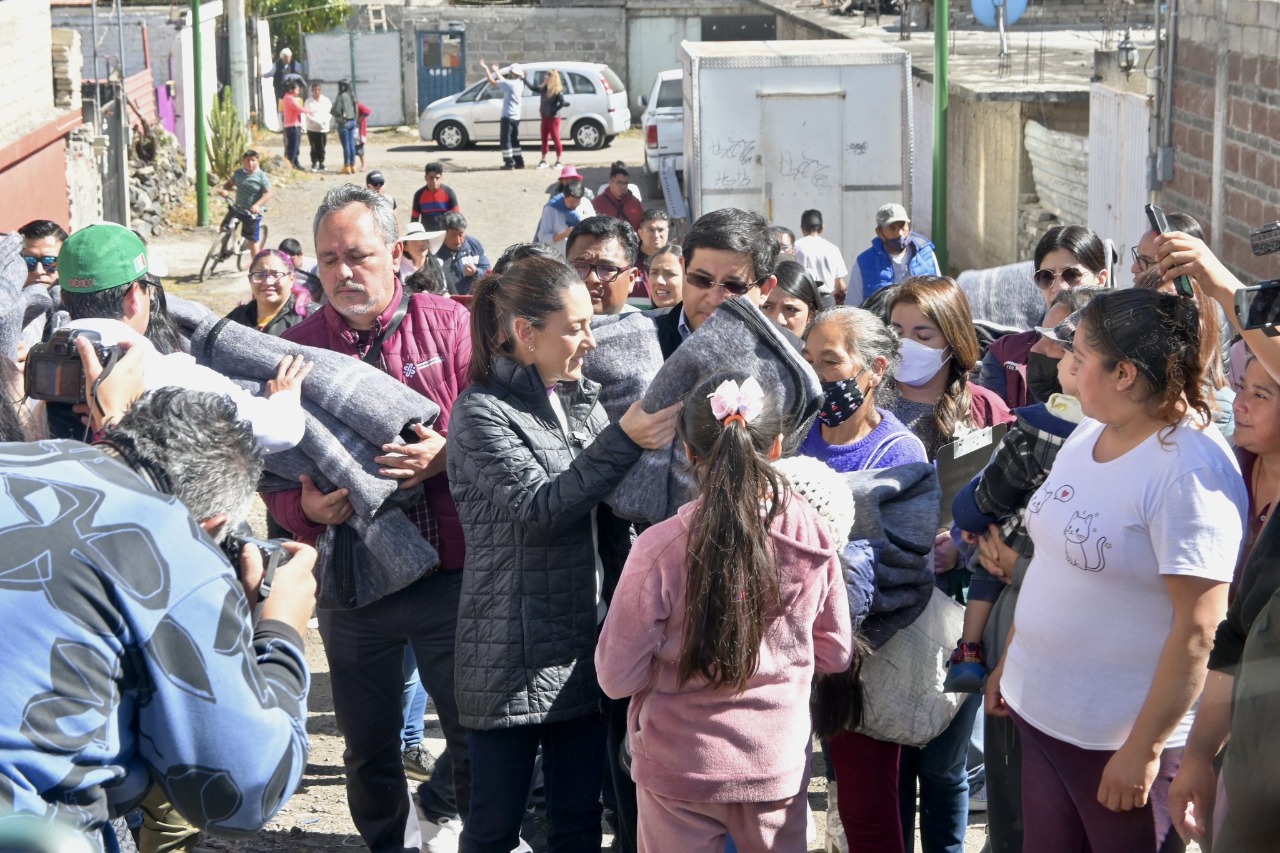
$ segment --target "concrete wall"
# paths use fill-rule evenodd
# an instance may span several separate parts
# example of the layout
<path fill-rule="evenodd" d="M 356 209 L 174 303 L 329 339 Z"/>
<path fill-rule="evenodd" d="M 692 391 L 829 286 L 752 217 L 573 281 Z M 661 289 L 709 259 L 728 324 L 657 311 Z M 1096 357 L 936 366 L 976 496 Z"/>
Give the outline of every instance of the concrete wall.
<path fill-rule="evenodd" d="M 571 8 L 522 7 L 403 7 L 400 23 L 405 70 L 404 91 L 406 116 L 418 116 L 416 30 L 445 30 L 450 22 L 462 22 L 466 29 L 466 79 L 468 85 L 480 79 L 479 63 L 482 59 L 490 63 L 526 62 L 561 57 L 582 61 L 607 63 L 620 75 L 626 74 L 626 11 L 620 3 L 613 7 Z"/>
<path fill-rule="evenodd" d="M 108 5 L 97 8 L 97 39 L 98 76 L 104 78 L 116 67 L 120 53 L 121 35 L 124 43 L 124 64 L 127 77 L 145 68 L 144 40 L 143 33 L 144 28 L 153 66 L 156 66 L 155 79 L 162 81 L 168 78 L 168 59 L 177 57 L 180 30 L 169 24 L 169 6 L 136 7 L 127 5 L 121 9 L 122 28 L 118 27 L 114 11 Z M 83 6 L 54 6 L 51 10 L 53 26 L 71 28 L 80 32 L 84 74 L 86 78 L 94 78 L 93 55 L 94 51 L 92 10 Z M 190 10 L 188 4 L 180 4 L 179 9 Z"/>
<path fill-rule="evenodd" d="M 1160 193 L 1164 207 L 1190 212 L 1206 226 L 1212 246 L 1226 264 L 1245 280 L 1277 277 L 1276 257 L 1254 258 L 1249 247 L 1249 231 L 1280 216 L 1280 80 L 1280 60 L 1275 49 L 1280 40 L 1280 0 L 1180 0 L 1173 101 L 1174 179 Z"/>
<path fill-rule="evenodd" d="M 464 7 L 407 3 L 398 8 L 390 4 L 386 14 L 402 32 L 402 47 L 405 70 L 404 92 L 406 116 L 417 117 L 417 66 L 415 30 L 444 30 L 451 21 L 462 22 L 466 26 L 467 85 L 480 79 L 479 59 L 491 62 L 532 61 L 556 58 L 606 63 L 621 77 L 631 97 L 635 121 L 639 118 L 638 95 L 647 94 L 654 78 L 647 64 L 630 63 L 628 33 L 635 19 L 672 18 L 692 19 L 689 30 L 700 33 L 698 19 L 711 16 L 746 15 L 758 16 L 766 12 L 750 0 L 544 0 L 541 6 Z M 641 79 L 632 79 L 632 69 L 644 65 Z M 673 58 L 662 67 L 677 67 Z"/>
<path fill-rule="evenodd" d="M 953 96 L 950 101 L 947 156 L 948 164 L 948 220 L 947 241 L 950 266 L 960 270 L 997 266 L 1017 260 L 1018 205 L 1022 162 L 1026 155 L 1022 149 L 1022 104 L 1015 102 L 974 101 Z M 930 151 L 917 148 L 917 160 L 930 157 Z"/>
<path fill-rule="evenodd" d="M 0 99 L 0 149 L 18 140 L 51 119 L 54 108 L 53 76 L 51 72 L 52 40 L 47 3 L 37 0 L 10 0 L 0 4 L 0 79 L 10 83 L 4 97 Z"/>

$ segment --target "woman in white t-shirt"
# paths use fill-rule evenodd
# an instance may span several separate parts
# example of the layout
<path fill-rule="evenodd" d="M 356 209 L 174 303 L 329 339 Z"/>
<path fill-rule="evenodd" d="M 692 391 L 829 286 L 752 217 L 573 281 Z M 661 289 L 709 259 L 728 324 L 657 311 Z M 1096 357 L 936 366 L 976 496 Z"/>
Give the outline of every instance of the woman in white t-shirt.
<path fill-rule="evenodd" d="M 1028 527 L 1035 545 L 1004 659 L 987 681 L 987 713 L 1013 716 L 1023 740 L 1024 849 L 1045 853 L 1091 849 L 1093 853 L 1183 850 L 1169 820 L 1168 792 L 1206 674 L 1206 659 L 1226 604 L 1227 590 L 1243 535 L 1246 493 L 1234 456 L 1211 420 L 1203 389 L 1197 308 L 1189 299 L 1149 291 L 1127 290 L 1101 295 L 1084 309 L 1071 352 L 1085 419 L 1064 444 L 1043 487 L 1028 505 Z M 1004 545 L 989 537 L 981 545 L 985 559 Z"/>

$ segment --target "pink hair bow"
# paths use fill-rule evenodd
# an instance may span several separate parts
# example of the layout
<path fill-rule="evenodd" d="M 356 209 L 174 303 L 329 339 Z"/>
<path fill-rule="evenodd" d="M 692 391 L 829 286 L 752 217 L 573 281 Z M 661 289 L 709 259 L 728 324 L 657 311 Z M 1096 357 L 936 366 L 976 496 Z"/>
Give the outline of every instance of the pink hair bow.
<path fill-rule="evenodd" d="M 713 413 L 717 420 L 724 422 L 736 416 L 748 424 L 754 421 L 762 412 L 764 404 L 764 390 L 754 377 L 749 377 L 740 384 L 731 379 L 724 380 L 708 397 Z"/>

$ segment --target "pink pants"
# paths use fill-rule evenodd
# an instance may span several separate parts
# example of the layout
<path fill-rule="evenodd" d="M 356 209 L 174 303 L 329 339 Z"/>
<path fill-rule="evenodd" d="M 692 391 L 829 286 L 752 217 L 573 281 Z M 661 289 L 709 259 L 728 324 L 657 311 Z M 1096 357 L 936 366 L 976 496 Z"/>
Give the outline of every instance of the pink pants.
<path fill-rule="evenodd" d="M 553 140 L 558 161 L 562 159 L 563 153 L 563 147 L 561 137 L 561 117 L 548 118 L 544 117 L 540 119 L 541 147 L 541 157 L 545 160 L 549 146 L 549 140 Z"/>
<path fill-rule="evenodd" d="M 807 791 L 803 790 L 789 799 L 758 803 L 695 803 L 665 798 L 637 785 L 638 821 L 638 853 L 720 853 L 725 849 L 726 835 L 730 836 L 741 853 L 770 853 L 774 851 L 802 851 L 806 849 Z"/>

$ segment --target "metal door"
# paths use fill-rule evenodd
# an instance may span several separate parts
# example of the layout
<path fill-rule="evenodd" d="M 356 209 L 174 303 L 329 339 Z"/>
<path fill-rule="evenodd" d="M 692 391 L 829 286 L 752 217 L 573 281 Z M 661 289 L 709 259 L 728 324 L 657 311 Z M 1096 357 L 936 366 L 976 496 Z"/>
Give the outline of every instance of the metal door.
<path fill-rule="evenodd" d="M 838 242 L 843 231 L 842 202 L 843 181 L 842 177 L 843 128 L 840 122 L 831 120 L 845 113 L 844 92 L 832 86 L 824 92 L 785 91 L 760 93 L 761 138 L 765 165 L 765 215 L 770 221 L 798 231 L 802 213 L 809 208 L 822 211 L 827 238 Z M 774 71 L 774 77 L 783 76 L 792 69 Z M 803 74 L 815 75 L 814 69 L 800 69 Z"/>
<path fill-rule="evenodd" d="M 1113 240 L 1120 254 L 1120 271 L 1128 268 L 1129 250 L 1149 227 L 1143 208 L 1148 199 L 1147 173 L 1151 110 L 1148 96 L 1124 92 L 1096 83 L 1092 86 L 1090 106 L 1088 192 L 1088 225 L 1100 235 Z M 1120 279 L 1127 283 L 1128 276 L 1122 273 Z"/>
<path fill-rule="evenodd" d="M 398 32 L 344 32 L 340 33 L 310 34 L 306 35 L 308 83 L 322 82 L 325 93 L 332 99 L 336 97 L 338 80 L 350 80 L 356 99 L 372 109 L 369 126 L 397 126 L 404 122 L 400 36 Z"/>
<path fill-rule="evenodd" d="M 645 108 L 640 102 L 640 97 L 648 95 L 655 79 L 659 72 L 680 67 L 679 46 L 684 39 L 699 40 L 702 32 L 700 19 L 693 17 L 639 17 L 631 20 L 628 28 L 627 75 L 626 82 L 630 105 L 637 114 Z"/>
<path fill-rule="evenodd" d="M 465 87 L 465 31 L 458 29 L 442 31 L 417 31 L 418 101 L 419 114 L 432 102 L 462 91 Z"/>

